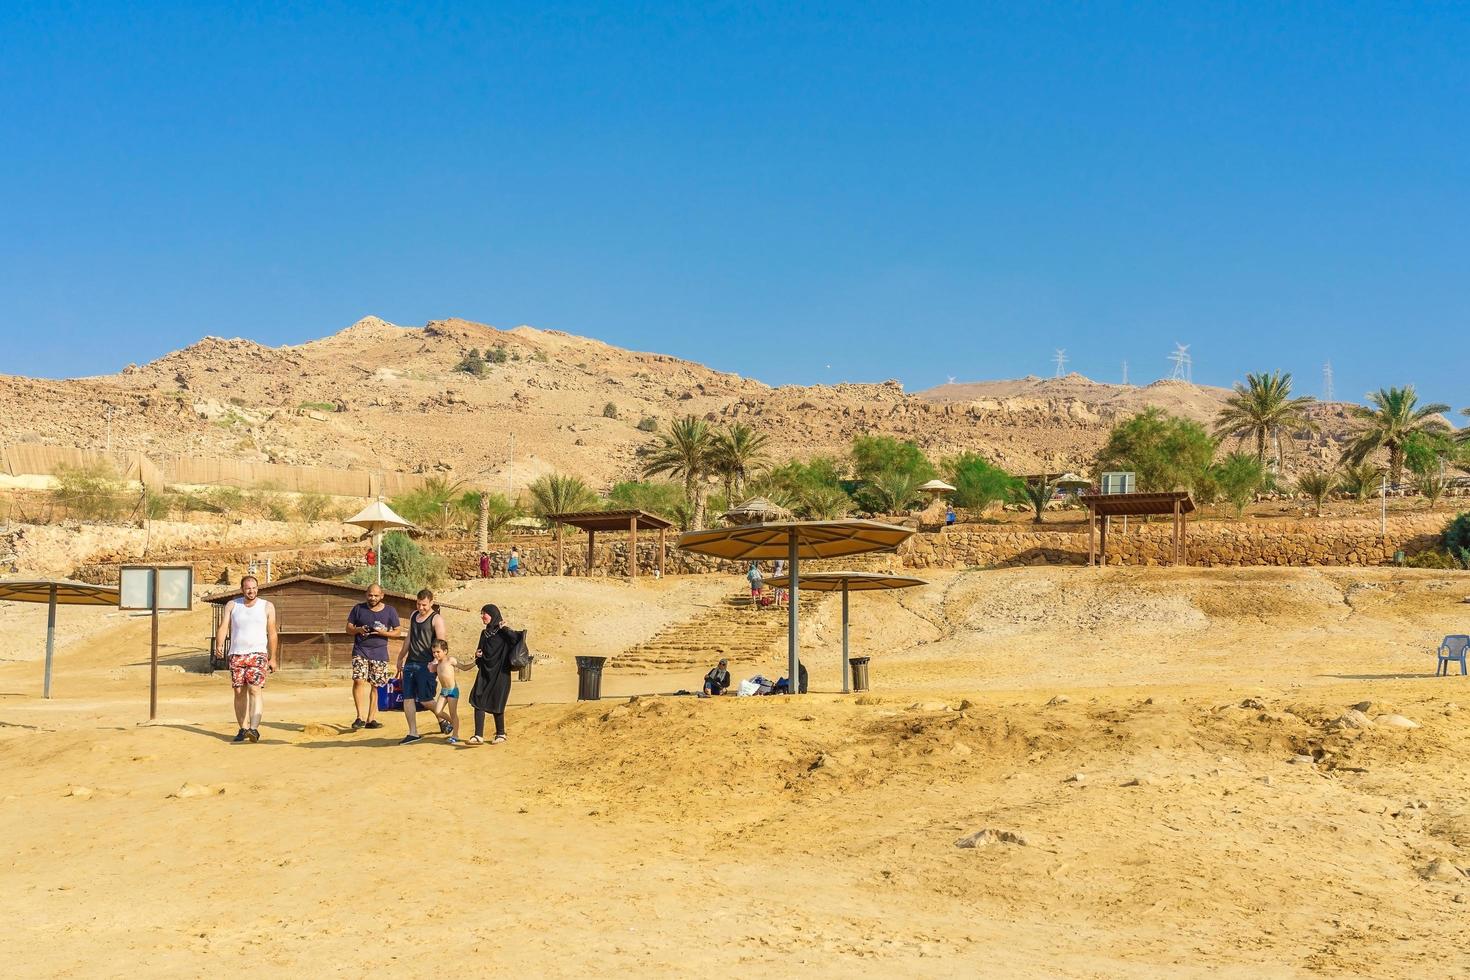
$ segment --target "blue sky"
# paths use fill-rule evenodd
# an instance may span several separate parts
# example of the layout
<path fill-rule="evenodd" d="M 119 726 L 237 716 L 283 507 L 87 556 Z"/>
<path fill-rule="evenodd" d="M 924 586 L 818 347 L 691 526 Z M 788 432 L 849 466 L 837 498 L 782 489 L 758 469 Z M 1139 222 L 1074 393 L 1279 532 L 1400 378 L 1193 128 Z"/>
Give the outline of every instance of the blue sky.
<path fill-rule="evenodd" d="M 8 342 L 0 371 L 56 377 L 112 371 L 214 333 L 279 344 L 317 338 L 370 313 L 407 325 L 448 316 L 561 329 L 633 348 L 672 353 L 776 383 L 898 378 L 913 390 L 945 381 L 1051 373 L 1054 348 L 1067 348 L 1070 368 L 1104 381 L 1158 379 L 1175 342 L 1191 344 L 1197 381 L 1226 385 L 1249 370 L 1290 369 L 1303 393 L 1320 394 L 1322 362 L 1333 361 L 1339 398 L 1413 381 L 1425 397 L 1470 406 L 1464 351 L 1470 308 L 1470 8 L 1454 4 L 1275 3 L 891 4 L 36 4 L 19 0 L 0 6 L 0 332 Z"/>

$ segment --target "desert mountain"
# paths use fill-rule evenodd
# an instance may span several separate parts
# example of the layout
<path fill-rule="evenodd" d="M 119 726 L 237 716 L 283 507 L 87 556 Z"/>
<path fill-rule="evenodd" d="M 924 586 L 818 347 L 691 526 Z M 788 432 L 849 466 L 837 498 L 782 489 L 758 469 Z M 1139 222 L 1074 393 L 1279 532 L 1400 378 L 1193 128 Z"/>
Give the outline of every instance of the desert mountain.
<path fill-rule="evenodd" d="M 1168 380 L 1141 387 L 1106 385 L 1080 377 L 949 384 L 912 395 L 897 382 L 775 387 L 666 355 L 630 351 L 562 332 L 521 326 L 509 331 L 454 318 L 409 329 L 369 316 L 333 335 L 307 343 L 277 347 L 212 337 L 116 375 L 51 381 L 0 375 L 0 441 L 32 441 L 93 448 L 111 446 L 161 456 L 174 453 L 287 463 L 454 474 L 480 482 L 517 488 L 552 469 L 578 474 L 597 487 L 636 476 L 639 450 L 655 438 L 638 424 L 692 413 L 717 422 L 740 420 L 767 434 L 778 457 L 842 452 L 856 434 L 883 433 L 914 440 L 936 458 L 962 450 L 981 451 L 1016 473 L 1084 467 L 1115 421 L 1152 404 L 1203 421 L 1213 419 L 1228 391 Z M 1341 405 L 1316 408 L 1324 435 L 1298 434 L 1298 460 L 1335 458 L 1334 442 L 1347 428 Z M 480 378 L 455 368 L 471 350 L 503 352 Z"/>

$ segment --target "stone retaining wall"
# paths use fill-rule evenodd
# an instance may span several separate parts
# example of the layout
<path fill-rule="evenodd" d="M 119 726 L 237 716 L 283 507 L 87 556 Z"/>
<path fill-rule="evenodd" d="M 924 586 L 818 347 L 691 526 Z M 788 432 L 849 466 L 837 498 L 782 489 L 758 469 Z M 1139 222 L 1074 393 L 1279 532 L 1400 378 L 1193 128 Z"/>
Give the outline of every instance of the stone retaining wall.
<path fill-rule="evenodd" d="M 1190 522 L 1186 538 L 1189 564 L 1201 566 L 1364 566 L 1390 563 L 1399 549 L 1411 555 L 1436 545 L 1449 516 L 1443 513 L 1391 516 L 1386 537 L 1380 537 L 1377 520 L 1349 519 L 1252 520 Z M 1052 564 L 1086 564 L 1088 549 L 1087 530 L 1074 525 L 1053 531 L 1031 525 L 957 525 L 937 531 L 916 533 L 897 554 L 820 563 L 835 568 L 893 569 L 956 568 Z M 1169 521 L 1144 524 L 1131 520 L 1126 534 L 1117 520 L 1109 533 L 1109 564 L 1168 565 L 1172 546 Z M 598 534 L 593 575 L 620 577 L 627 574 L 627 535 Z M 665 568 L 666 574 L 735 573 L 744 571 L 740 564 L 678 552 L 671 537 Z M 555 575 L 556 551 L 554 540 L 541 537 L 516 540 L 528 575 Z M 457 579 L 478 575 L 478 552 L 457 545 L 443 550 Z M 586 575 L 586 543 L 584 537 L 566 541 L 563 575 Z M 639 540 L 639 575 L 651 575 L 657 566 L 657 544 Z M 492 577 L 502 575 L 509 544 L 492 544 Z"/>

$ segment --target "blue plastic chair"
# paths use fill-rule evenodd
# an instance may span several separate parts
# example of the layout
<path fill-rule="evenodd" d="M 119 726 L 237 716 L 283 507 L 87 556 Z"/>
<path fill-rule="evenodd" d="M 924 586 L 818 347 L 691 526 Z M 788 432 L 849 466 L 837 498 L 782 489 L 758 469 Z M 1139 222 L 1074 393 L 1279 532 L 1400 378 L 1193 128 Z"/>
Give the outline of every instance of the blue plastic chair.
<path fill-rule="evenodd" d="M 1445 637 L 1436 652 L 1438 659 L 1436 676 L 1448 675 L 1449 663 L 1458 662 L 1461 668 L 1461 675 L 1467 674 L 1467 652 L 1470 652 L 1470 635 L 1450 635 Z"/>

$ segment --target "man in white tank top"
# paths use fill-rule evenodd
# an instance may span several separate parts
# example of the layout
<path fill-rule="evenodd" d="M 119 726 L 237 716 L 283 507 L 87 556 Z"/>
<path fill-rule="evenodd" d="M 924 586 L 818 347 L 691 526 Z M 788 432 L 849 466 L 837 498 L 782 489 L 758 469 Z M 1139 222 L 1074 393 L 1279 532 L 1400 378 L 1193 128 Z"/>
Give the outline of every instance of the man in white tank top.
<path fill-rule="evenodd" d="M 229 642 L 227 661 L 231 673 L 235 710 L 239 728 L 233 742 L 259 742 L 259 726 L 263 711 L 263 689 L 267 675 L 277 669 L 278 632 L 275 609 L 270 601 L 258 598 L 258 580 L 252 575 L 241 580 L 242 597 L 228 602 L 216 638 L 216 649 Z"/>

